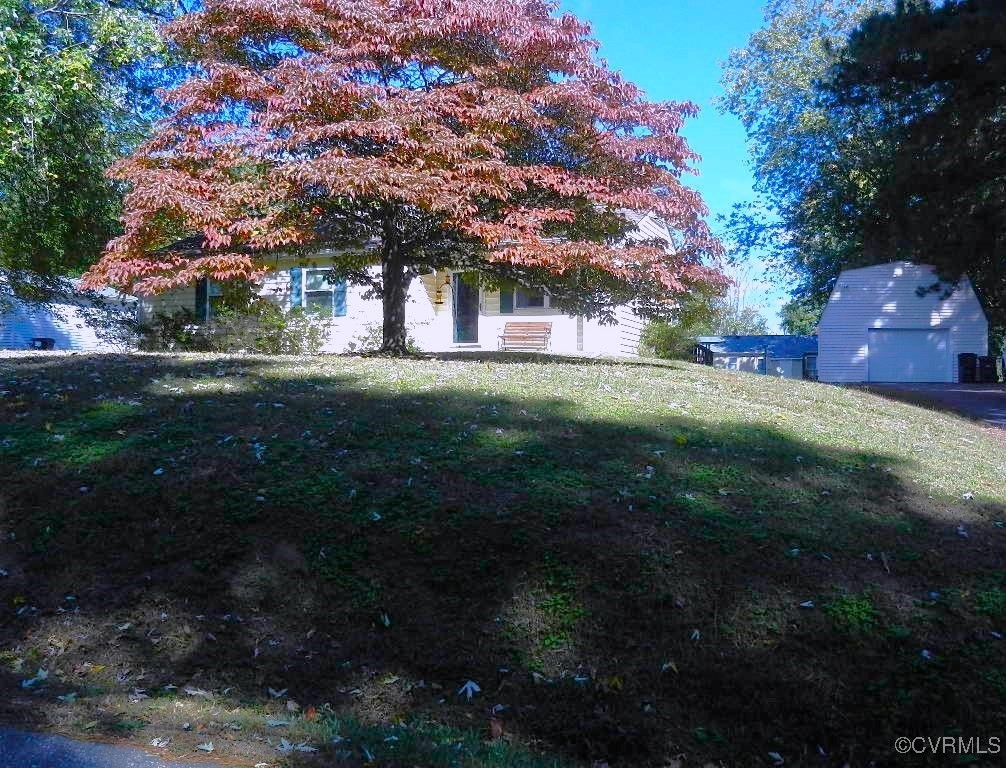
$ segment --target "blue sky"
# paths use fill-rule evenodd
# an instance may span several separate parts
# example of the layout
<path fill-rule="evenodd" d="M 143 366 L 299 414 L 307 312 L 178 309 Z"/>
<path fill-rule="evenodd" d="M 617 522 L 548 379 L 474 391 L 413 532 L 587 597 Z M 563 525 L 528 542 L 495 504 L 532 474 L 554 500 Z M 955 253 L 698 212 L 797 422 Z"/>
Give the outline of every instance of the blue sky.
<path fill-rule="evenodd" d="M 762 25 L 763 0 L 561 0 L 561 7 L 590 22 L 601 45 L 600 55 L 616 70 L 644 89 L 652 100 L 690 100 L 701 106 L 700 116 L 687 122 L 683 131 L 693 149 L 702 156 L 699 177 L 688 177 L 687 182 L 700 191 L 712 213 L 710 223 L 716 228 L 715 215 L 728 213 L 733 204 L 752 198 L 752 177 L 749 170 L 743 128 L 735 117 L 719 113 L 713 102 L 722 92 L 719 82 L 722 62 L 731 49 L 744 46 L 750 34 Z M 777 309 L 786 298 L 784 289 L 760 280 L 760 265 L 750 265 L 758 294 L 755 299 L 774 328 L 778 325 Z"/>

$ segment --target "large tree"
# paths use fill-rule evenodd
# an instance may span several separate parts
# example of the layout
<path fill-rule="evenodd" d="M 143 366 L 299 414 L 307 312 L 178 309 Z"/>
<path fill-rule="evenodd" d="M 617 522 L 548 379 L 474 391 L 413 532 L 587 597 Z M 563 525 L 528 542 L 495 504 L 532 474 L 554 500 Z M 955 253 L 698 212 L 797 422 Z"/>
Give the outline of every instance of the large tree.
<path fill-rule="evenodd" d="M 410 278 L 430 269 L 463 265 L 495 281 L 514 279 L 550 290 L 557 306 L 601 317 L 616 303 L 635 296 L 644 308 L 657 310 L 669 296 L 718 278 L 706 262 L 720 250 L 704 223 L 705 206 L 681 180 L 696 158 L 678 131 L 695 109 L 691 103 L 652 103 L 599 59 L 587 25 L 543 0 L 207 0 L 201 11 L 186 15 L 166 28 L 167 38 L 198 72 L 166 96 L 172 111 L 152 139 L 112 171 L 132 188 L 125 199 L 125 230 L 86 278 L 93 285 L 109 283 L 141 293 L 164 291 L 206 277 L 256 279 L 270 268 L 266 255 L 332 249 L 335 272 L 370 287 L 384 299 L 384 351 L 405 352 L 405 297 Z M 628 211 L 652 211 L 666 220 L 677 246 L 629 239 L 633 224 Z M 202 242 L 196 254 L 171 244 L 192 235 Z M 381 264 L 381 276 L 374 280 L 367 266 Z"/>
<path fill-rule="evenodd" d="M 142 65 L 161 49 L 155 22 L 168 10 L 160 0 L 57 0 L 37 5 L 29 0 L 0 0 L 0 294 L 45 286 L 46 277 L 79 270 L 95 262 L 117 227 L 119 192 L 104 174 L 107 165 L 130 150 L 142 136 L 151 104 L 143 95 L 151 95 L 150 81 L 157 77 Z"/>
<path fill-rule="evenodd" d="M 999 0 L 950 0 L 937 7 L 928 2 L 900 3 L 896 12 L 873 15 L 856 31 L 828 79 L 821 84 L 823 106 L 851 129 L 833 148 L 850 178 L 868 179 L 869 193 L 849 198 L 851 205 L 831 211 L 832 220 L 854 232 L 867 260 L 880 261 L 902 258 L 935 265 L 943 278 L 952 282 L 968 273 L 983 300 L 993 326 L 1001 332 L 1006 325 L 1006 51 L 1006 6 Z M 862 125 L 870 125 L 871 152 L 862 152 L 853 144 L 862 143 Z"/>
<path fill-rule="evenodd" d="M 894 0 L 771 0 L 766 5 L 764 26 L 752 34 L 745 47 L 732 51 L 723 66 L 721 108 L 739 117 L 746 130 L 757 201 L 736 207 L 725 227 L 739 254 L 763 258 L 792 285 L 795 296 L 820 302 L 827 295 L 840 268 L 861 258 L 862 248 L 856 232 L 834 210 L 867 193 L 867 180 L 848 173 L 850 155 L 837 156 L 833 149 L 844 140 L 848 151 L 872 152 L 870 124 L 851 126 L 821 102 L 820 84 L 827 79 L 856 27 L 873 13 L 894 7 Z"/>

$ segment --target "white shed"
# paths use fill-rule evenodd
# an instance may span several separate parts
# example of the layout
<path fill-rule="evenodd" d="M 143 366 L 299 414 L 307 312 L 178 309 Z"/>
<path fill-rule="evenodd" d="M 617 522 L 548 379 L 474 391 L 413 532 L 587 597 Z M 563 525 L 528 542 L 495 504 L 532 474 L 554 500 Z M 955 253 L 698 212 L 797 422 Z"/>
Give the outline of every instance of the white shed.
<path fill-rule="evenodd" d="M 819 380 L 827 382 L 956 382 L 958 378 L 958 354 L 988 355 L 988 324 L 986 316 L 969 280 L 965 275 L 955 287 L 942 283 L 932 267 L 903 261 L 842 271 L 822 315 L 818 328 L 819 348 Z"/>

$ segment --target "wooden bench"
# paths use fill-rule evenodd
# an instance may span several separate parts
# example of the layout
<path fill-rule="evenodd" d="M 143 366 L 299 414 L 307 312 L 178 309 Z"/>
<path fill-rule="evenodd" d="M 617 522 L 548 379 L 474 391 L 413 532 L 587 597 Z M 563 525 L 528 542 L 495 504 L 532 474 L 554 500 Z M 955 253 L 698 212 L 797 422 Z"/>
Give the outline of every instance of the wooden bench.
<path fill-rule="evenodd" d="M 551 330 L 551 323 L 533 322 L 506 322 L 501 336 L 499 346 L 500 350 L 526 351 L 530 350 L 545 351 L 549 348 Z"/>

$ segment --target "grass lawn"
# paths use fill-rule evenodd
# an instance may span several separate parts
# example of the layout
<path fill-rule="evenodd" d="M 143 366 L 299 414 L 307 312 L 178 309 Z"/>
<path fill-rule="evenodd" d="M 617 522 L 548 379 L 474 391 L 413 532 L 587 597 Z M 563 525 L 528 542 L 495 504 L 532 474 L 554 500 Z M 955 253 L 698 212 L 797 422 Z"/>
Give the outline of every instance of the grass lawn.
<path fill-rule="evenodd" d="M 1005 736 L 1006 699 L 1006 448 L 1001 435 L 966 420 L 853 390 L 720 372 L 687 364 L 616 363 L 507 356 L 421 360 L 183 356 L 27 356 L 0 361 L 0 718 L 25 726 L 161 746 L 164 753 L 227 759 L 237 765 L 442 766 L 725 766 L 909 764 L 893 752 L 895 736 Z"/>

